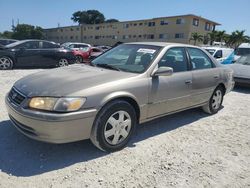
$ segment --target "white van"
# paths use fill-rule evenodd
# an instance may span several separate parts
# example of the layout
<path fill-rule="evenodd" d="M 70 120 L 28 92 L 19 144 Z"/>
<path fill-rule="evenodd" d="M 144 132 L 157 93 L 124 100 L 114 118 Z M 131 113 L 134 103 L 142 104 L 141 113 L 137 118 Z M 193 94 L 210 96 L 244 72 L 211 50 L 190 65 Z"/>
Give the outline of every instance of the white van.
<path fill-rule="evenodd" d="M 210 53 L 213 57 L 217 59 L 217 61 L 221 63 L 222 64 L 229 64 L 233 63 L 234 57 L 234 49 L 230 48 L 216 47 L 212 47 L 208 46 L 210 47 L 201 47 Z"/>
<path fill-rule="evenodd" d="M 236 49 L 235 54 L 235 60 L 236 60 L 240 57 L 246 55 L 250 55 L 250 43 L 243 43 Z"/>

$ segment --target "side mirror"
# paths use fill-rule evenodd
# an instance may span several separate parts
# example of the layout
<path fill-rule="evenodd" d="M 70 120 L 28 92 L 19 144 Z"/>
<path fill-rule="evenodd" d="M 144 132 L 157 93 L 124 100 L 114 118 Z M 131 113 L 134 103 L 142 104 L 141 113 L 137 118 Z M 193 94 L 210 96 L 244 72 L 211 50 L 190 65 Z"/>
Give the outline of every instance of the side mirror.
<path fill-rule="evenodd" d="M 152 77 L 153 75 L 154 77 L 157 76 L 169 76 L 173 74 L 173 68 L 169 67 L 160 67 L 152 73 Z"/>

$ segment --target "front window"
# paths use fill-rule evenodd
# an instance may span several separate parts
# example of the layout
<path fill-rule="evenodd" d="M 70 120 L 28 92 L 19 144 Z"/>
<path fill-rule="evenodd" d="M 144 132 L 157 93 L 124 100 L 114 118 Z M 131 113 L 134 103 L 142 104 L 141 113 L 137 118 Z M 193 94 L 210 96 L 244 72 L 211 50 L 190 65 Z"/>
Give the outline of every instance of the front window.
<path fill-rule="evenodd" d="M 97 66 L 108 65 L 125 72 L 141 73 L 145 71 L 149 67 L 153 60 L 161 49 L 161 47 L 157 46 L 150 45 L 128 44 L 122 44 L 110 50 L 92 61 L 92 64 Z"/>
<path fill-rule="evenodd" d="M 248 56 L 241 56 L 235 63 L 237 64 L 250 65 L 250 55 L 246 55 Z"/>

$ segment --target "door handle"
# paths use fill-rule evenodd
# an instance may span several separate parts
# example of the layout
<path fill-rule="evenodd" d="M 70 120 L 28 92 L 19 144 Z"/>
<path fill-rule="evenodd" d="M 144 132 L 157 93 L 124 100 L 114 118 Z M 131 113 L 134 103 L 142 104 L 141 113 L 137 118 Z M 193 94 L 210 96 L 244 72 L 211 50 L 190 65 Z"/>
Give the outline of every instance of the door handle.
<path fill-rule="evenodd" d="M 219 75 L 214 75 L 215 80 L 216 79 L 219 79 Z"/>
<path fill-rule="evenodd" d="M 187 80 L 186 79 L 185 84 L 188 84 L 186 85 L 192 84 L 192 80 Z"/>

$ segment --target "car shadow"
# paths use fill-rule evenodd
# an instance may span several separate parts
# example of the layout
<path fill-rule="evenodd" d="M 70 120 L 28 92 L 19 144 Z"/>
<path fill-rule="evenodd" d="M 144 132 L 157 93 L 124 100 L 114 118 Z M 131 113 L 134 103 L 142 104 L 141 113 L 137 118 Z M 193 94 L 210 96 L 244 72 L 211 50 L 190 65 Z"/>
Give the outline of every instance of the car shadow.
<path fill-rule="evenodd" d="M 237 86 L 236 84 L 233 90 L 233 91 L 246 94 L 250 94 L 250 86 L 248 85 L 244 85 L 240 84 L 242 85 L 237 84 Z"/>
<path fill-rule="evenodd" d="M 55 170 L 61 169 L 80 162 L 85 162 L 99 158 L 109 154 L 101 151 L 91 144 L 90 140 L 88 140 L 72 143 L 58 145 L 39 142 L 25 137 L 14 128 L 9 120 L 0 122 L 0 171 L 14 176 L 27 177 L 36 175 Z M 207 117 L 207 115 L 198 109 L 193 109 L 171 115 L 139 125 L 135 135 L 128 145 L 128 147 L 136 147 L 136 143 L 163 133 L 177 129 L 180 127 L 185 126 L 202 118 Z"/>

